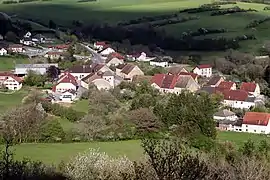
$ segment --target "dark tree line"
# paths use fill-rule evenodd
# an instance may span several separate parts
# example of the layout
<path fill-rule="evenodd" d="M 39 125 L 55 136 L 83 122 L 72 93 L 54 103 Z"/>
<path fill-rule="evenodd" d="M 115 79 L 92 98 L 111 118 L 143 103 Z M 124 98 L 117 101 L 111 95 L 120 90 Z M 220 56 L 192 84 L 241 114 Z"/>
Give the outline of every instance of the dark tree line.
<path fill-rule="evenodd" d="M 250 9 L 242 9 L 237 6 L 236 7 L 224 9 L 220 10 L 222 9 L 213 12 L 209 15 L 214 16 L 218 16 L 223 15 L 236 13 L 241 12 L 257 12 L 257 10 L 249 8 Z"/>
<path fill-rule="evenodd" d="M 189 38 L 180 38 L 168 36 L 164 31 L 159 31 L 150 26 L 151 27 L 142 27 L 126 28 L 117 26 L 99 25 L 90 25 L 85 27 L 80 30 L 76 29 L 81 33 L 76 35 L 80 38 L 91 39 L 91 38 L 100 39 L 113 42 L 121 42 L 126 39 L 128 39 L 132 45 L 138 44 L 147 45 L 154 44 L 158 47 L 169 50 L 187 50 L 210 51 L 231 49 L 235 49 L 239 48 L 239 41 L 242 40 L 253 39 L 256 37 L 245 35 L 233 38 L 227 38 L 223 37 L 214 39 L 215 38 L 195 39 L 191 37 Z M 83 34 L 83 36 L 79 35 Z"/>

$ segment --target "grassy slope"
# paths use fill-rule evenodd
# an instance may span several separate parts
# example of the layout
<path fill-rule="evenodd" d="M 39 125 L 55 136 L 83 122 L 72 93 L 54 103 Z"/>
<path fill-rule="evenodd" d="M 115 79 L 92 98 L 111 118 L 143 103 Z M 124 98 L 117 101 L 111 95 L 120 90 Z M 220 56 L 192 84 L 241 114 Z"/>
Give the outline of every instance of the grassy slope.
<path fill-rule="evenodd" d="M 8 57 L 1 57 L 0 55 L 0 71 L 4 71 L 13 70 L 16 63 L 17 64 L 22 64 L 29 63 L 29 60 L 27 59 L 22 58 Z"/>
<path fill-rule="evenodd" d="M 63 160 L 64 161 L 68 160 L 71 157 L 75 155 L 80 152 L 83 152 L 90 148 L 100 148 L 100 151 L 106 152 L 110 155 L 115 156 L 121 155 L 125 155 L 133 160 L 140 158 L 143 152 L 142 148 L 140 146 L 140 141 L 136 140 L 131 141 L 111 142 L 101 142 L 83 143 L 61 144 L 55 144 L 51 143 L 45 144 L 41 143 L 37 144 L 23 144 L 15 146 L 15 157 L 19 159 L 26 157 L 30 158 L 34 160 L 38 160 L 42 161 L 46 163 L 58 163 Z M 218 132 L 218 141 L 232 141 L 238 146 L 242 145 L 246 141 L 251 138 L 255 142 L 259 142 L 260 140 L 267 139 L 269 142 L 269 138 L 261 135 L 251 134 L 246 133 L 226 132 Z"/>
<path fill-rule="evenodd" d="M 64 0 L 55 0 L 57 1 L 38 2 L 8 5 L 0 5 L 0 11 L 4 11 L 12 14 L 16 13 L 21 17 L 30 18 L 48 23 L 50 19 L 62 25 L 70 25 L 73 20 L 80 20 L 86 23 L 93 22 L 105 22 L 113 24 L 118 22 L 145 16 L 151 16 L 159 14 L 172 13 L 176 12 L 180 9 L 195 7 L 198 7 L 199 5 L 212 2 L 209 0 L 168 0 L 116 0 L 99 0 L 95 2 L 77 3 L 76 1 Z M 224 28 L 230 31 L 227 33 L 216 35 L 207 35 L 211 37 L 220 36 L 230 37 L 243 34 L 244 33 L 255 33 L 258 38 L 256 41 L 250 41 L 242 43 L 244 50 L 251 51 L 258 49 L 258 46 L 254 46 L 254 44 L 262 44 L 265 39 L 269 38 L 269 34 L 267 29 L 270 25 L 269 22 L 256 27 L 257 31 L 247 30 L 244 29 L 249 22 L 254 19 L 259 19 L 270 14 L 270 11 L 263 11 L 263 9 L 266 5 L 262 4 L 238 3 L 237 6 L 244 8 L 253 8 L 258 10 L 260 12 L 244 13 L 237 13 L 232 15 L 211 17 L 209 12 L 194 14 L 192 15 L 198 15 L 200 19 L 184 23 L 180 23 L 172 25 L 163 26 L 162 28 L 168 33 L 175 36 L 180 36 L 182 32 L 190 30 L 196 30 L 201 27 L 210 28 Z M 236 5 L 224 5 L 223 8 L 235 6 Z M 46 9 L 47 13 L 39 13 Z"/>
<path fill-rule="evenodd" d="M 22 89 L 22 90 L 16 92 L 12 94 L 8 94 L 0 93 L 0 113 L 3 112 L 8 109 L 18 105 L 22 102 L 23 97 L 25 97 L 28 93 L 28 91 Z"/>

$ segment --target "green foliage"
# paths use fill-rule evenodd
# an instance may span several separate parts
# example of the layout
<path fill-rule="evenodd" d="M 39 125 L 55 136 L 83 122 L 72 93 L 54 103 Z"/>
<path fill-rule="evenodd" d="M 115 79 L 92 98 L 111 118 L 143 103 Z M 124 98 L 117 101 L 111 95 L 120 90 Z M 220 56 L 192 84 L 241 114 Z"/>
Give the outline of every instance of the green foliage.
<path fill-rule="evenodd" d="M 42 102 L 42 105 L 45 111 L 49 113 L 51 113 L 56 116 L 61 116 L 59 117 L 65 118 L 72 122 L 75 122 L 81 119 L 85 114 L 84 112 L 79 112 L 75 110 L 74 109 L 69 107 L 70 108 L 64 107 L 58 104 L 54 104 L 46 102 Z"/>
<path fill-rule="evenodd" d="M 162 67 L 155 67 L 151 69 L 146 72 L 145 75 L 147 75 L 152 76 L 156 74 L 165 73 L 165 69 Z"/>
<path fill-rule="evenodd" d="M 63 129 L 60 123 L 56 120 L 52 119 L 47 121 L 42 125 L 39 134 L 40 132 L 40 140 L 44 142 L 60 141 L 64 138 L 65 134 Z"/>
<path fill-rule="evenodd" d="M 136 96 L 132 101 L 131 106 L 131 110 L 142 108 L 147 108 L 154 107 L 156 103 L 156 99 L 154 98 L 149 94 L 143 94 Z"/>
<path fill-rule="evenodd" d="M 243 147 L 241 149 L 241 153 L 242 151 L 243 155 L 250 157 L 254 155 L 256 148 L 255 143 L 251 140 L 249 139 L 248 141 L 244 143 Z"/>
<path fill-rule="evenodd" d="M 215 109 L 215 105 L 212 100 L 208 95 L 203 94 L 199 96 L 186 92 L 179 95 L 174 94 L 170 96 L 169 102 L 163 105 L 164 106 L 158 105 L 154 108 L 154 113 L 166 124 L 168 128 L 173 125 L 176 125 L 179 130 L 177 131 L 181 132 L 182 136 L 187 136 L 195 133 L 200 133 L 208 137 L 216 138 L 216 134 L 215 123 L 213 119 L 213 114 Z"/>
<path fill-rule="evenodd" d="M 26 77 L 24 79 L 24 84 L 28 85 L 29 86 L 44 86 L 46 81 L 46 76 L 41 75 L 36 73 L 37 72 L 32 71 L 28 71 L 28 73 Z"/>

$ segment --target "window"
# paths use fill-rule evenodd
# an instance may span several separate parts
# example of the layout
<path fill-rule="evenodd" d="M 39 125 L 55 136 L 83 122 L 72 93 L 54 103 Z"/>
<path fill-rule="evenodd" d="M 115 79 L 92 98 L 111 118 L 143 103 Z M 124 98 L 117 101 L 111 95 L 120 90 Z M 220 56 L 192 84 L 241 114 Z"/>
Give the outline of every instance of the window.
<path fill-rule="evenodd" d="M 248 127 L 248 125 L 245 126 Z"/>
<path fill-rule="evenodd" d="M 253 131 L 256 132 L 256 130 Z"/>
<path fill-rule="evenodd" d="M 261 133 L 265 133 L 265 131 L 261 131 Z"/>
<path fill-rule="evenodd" d="M 239 129 L 239 131 L 242 131 L 242 129 Z"/>
<path fill-rule="evenodd" d="M 246 133 L 248 130 L 249 129 L 246 129 Z"/>

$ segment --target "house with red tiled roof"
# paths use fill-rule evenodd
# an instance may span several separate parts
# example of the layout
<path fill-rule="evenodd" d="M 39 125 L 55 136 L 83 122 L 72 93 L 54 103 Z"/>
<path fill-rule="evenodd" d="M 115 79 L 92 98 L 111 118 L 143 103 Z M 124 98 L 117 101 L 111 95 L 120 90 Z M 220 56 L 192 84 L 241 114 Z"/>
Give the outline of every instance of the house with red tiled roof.
<path fill-rule="evenodd" d="M 121 77 L 125 80 L 132 81 L 133 77 L 135 76 L 139 76 L 144 75 L 143 71 L 136 65 L 132 64 L 121 64 L 116 67 L 116 75 L 120 76 Z"/>
<path fill-rule="evenodd" d="M 196 66 L 193 70 L 193 73 L 197 74 L 203 77 L 211 77 L 212 75 L 212 66 L 207 64 L 203 64 L 205 65 L 200 65 Z"/>
<path fill-rule="evenodd" d="M 246 91 L 256 97 L 256 96 L 260 95 L 260 89 L 259 85 L 253 82 L 243 82 L 240 87 L 241 90 Z"/>
<path fill-rule="evenodd" d="M 94 43 L 94 49 L 99 50 L 105 49 L 103 48 L 108 45 L 105 43 L 107 42 L 102 41 L 98 41 Z"/>
<path fill-rule="evenodd" d="M 223 102 L 225 106 L 229 106 L 233 108 L 246 109 L 250 109 L 250 108 L 255 106 L 255 97 L 251 97 L 248 92 L 241 90 L 232 90 L 224 89 L 219 91 L 224 95 L 224 102 Z"/>
<path fill-rule="evenodd" d="M 74 77 L 74 76 L 67 72 L 68 73 L 63 74 L 58 80 L 56 84 L 52 87 L 52 91 L 55 92 L 63 92 L 71 90 L 76 91 L 79 85 L 78 79 Z"/>
<path fill-rule="evenodd" d="M 222 89 L 235 90 L 236 90 L 236 83 L 229 81 L 224 81 L 220 83 L 217 87 Z"/>
<path fill-rule="evenodd" d="M 14 74 L 7 72 L 4 72 L 0 73 L 0 85 L 5 87 L 6 89 L 13 90 L 19 90 L 23 87 L 22 86 L 23 79 L 19 77 L 14 75 Z"/>
<path fill-rule="evenodd" d="M 157 89 L 162 93 L 171 93 L 180 94 L 182 91 L 187 90 L 193 92 L 197 91 L 200 88 L 197 82 L 190 76 L 173 75 L 165 74 L 156 74 L 152 77 L 151 82 L 151 86 Z"/>
<path fill-rule="evenodd" d="M 270 119 L 270 115 L 269 113 L 259 112 L 246 112 L 243 119 L 242 126 L 242 132 L 255 133 L 265 134 L 269 134 L 270 132 L 270 125 L 269 121 Z"/>

